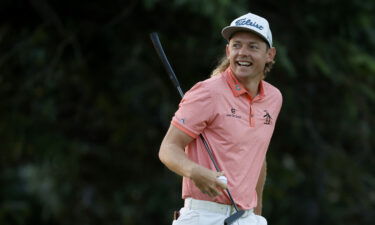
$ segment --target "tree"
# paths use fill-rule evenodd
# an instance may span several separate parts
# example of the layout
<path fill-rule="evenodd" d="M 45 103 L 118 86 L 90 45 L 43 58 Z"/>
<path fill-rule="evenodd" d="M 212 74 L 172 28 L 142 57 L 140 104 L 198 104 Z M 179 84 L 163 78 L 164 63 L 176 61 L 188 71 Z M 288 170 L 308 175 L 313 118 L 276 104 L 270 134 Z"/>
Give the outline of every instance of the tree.
<path fill-rule="evenodd" d="M 277 50 L 276 64 L 267 80 L 282 90 L 284 103 L 268 155 L 269 170 L 264 193 L 264 212 L 270 224 L 372 224 L 375 193 L 373 140 L 375 88 L 374 27 L 374 2 L 369 0 L 360 1 L 258 1 L 254 2 L 221 0 L 211 1 L 185 0 L 163 1 L 150 0 L 134 1 L 72 1 L 0 1 L 0 119 L 1 155 L 0 224 L 128 224 L 170 224 L 172 211 L 182 206 L 180 198 L 180 178 L 164 168 L 157 158 L 158 148 L 178 104 L 179 98 L 158 59 L 149 39 L 149 32 L 158 31 L 167 53 L 185 91 L 196 82 L 206 78 L 224 52 L 225 41 L 220 36 L 221 29 L 236 17 L 250 10 L 269 18 Z"/>

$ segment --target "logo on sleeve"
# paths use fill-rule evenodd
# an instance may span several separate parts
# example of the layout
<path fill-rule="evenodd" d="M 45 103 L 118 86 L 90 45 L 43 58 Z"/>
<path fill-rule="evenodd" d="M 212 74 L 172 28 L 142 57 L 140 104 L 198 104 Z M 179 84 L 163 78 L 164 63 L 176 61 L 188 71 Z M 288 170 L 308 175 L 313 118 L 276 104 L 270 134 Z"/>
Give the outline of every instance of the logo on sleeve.
<path fill-rule="evenodd" d="M 272 122 L 272 118 L 270 114 L 269 114 L 267 110 L 264 110 L 265 114 L 263 117 L 265 120 L 264 124 L 270 125 Z"/>
<path fill-rule="evenodd" d="M 239 118 L 240 120 L 241 116 L 237 115 L 236 112 L 237 110 L 236 109 L 232 107 L 231 109 L 231 113 L 230 114 L 226 114 L 227 117 Z"/>

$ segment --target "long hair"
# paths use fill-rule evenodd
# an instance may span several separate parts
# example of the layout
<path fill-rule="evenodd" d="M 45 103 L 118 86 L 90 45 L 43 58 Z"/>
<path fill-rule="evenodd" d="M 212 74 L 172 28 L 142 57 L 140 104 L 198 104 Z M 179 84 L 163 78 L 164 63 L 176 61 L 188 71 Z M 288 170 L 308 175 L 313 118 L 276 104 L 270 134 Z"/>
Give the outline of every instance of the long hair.
<path fill-rule="evenodd" d="M 215 76 L 223 72 L 228 68 L 230 64 L 229 60 L 226 55 L 225 53 L 224 55 L 219 61 L 217 66 L 212 72 L 210 76 L 211 77 Z M 271 71 L 272 68 L 275 63 L 274 59 L 272 62 L 266 63 L 264 70 L 264 75 L 263 79 L 265 78 L 267 74 Z"/>
<path fill-rule="evenodd" d="M 217 66 L 212 72 L 210 76 L 211 77 L 215 76 L 223 72 L 228 68 L 230 64 L 229 60 L 225 54 L 219 61 Z"/>

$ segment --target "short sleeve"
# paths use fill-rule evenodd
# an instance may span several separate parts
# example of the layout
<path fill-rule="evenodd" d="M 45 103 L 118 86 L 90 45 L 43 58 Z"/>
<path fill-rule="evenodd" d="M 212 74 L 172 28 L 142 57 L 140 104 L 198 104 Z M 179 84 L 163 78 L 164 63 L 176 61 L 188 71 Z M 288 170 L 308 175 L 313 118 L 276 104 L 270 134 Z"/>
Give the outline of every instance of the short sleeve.
<path fill-rule="evenodd" d="M 275 88 L 277 102 L 276 113 L 276 118 L 274 119 L 277 119 L 279 114 L 280 113 L 283 102 L 283 97 L 279 89 Z"/>
<path fill-rule="evenodd" d="M 210 122 L 212 120 L 213 110 L 212 96 L 211 96 L 209 88 L 205 84 L 204 82 L 199 82 L 190 89 L 185 95 L 181 101 L 178 109 L 172 119 L 172 125 L 178 128 L 190 136 L 196 138 Z"/>

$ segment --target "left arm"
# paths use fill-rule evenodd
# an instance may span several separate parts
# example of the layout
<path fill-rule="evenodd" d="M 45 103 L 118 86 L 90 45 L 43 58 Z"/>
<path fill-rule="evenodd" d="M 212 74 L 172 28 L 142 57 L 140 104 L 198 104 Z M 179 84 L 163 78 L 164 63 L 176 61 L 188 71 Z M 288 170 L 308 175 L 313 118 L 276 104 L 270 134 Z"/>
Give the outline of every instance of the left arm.
<path fill-rule="evenodd" d="M 257 196 L 257 205 L 254 209 L 254 213 L 258 215 L 261 215 L 262 211 L 262 202 L 263 188 L 265 183 L 266 177 L 266 159 L 265 159 L 262 166 L 260 174 L 258 180 L 256 188 Z"/>

